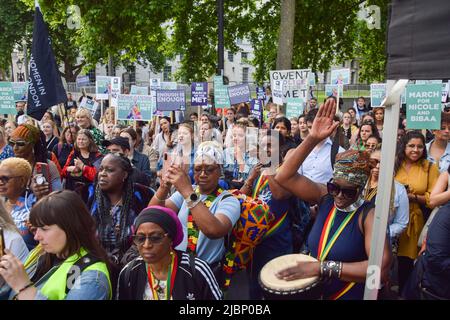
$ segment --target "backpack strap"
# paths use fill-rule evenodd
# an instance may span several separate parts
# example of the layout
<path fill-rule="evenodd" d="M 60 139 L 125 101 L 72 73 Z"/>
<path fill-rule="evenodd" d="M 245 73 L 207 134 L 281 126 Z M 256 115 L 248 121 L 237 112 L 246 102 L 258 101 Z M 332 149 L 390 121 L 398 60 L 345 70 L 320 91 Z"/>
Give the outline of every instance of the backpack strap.
<path fill-rule="evenodd" d="M 102 261 L 98 258 L 89 253 L 84 256 L 74 263 L 67 273 L 67 277 L 74 275 L 73 281 L 72 284 L 79 278 L 84 270 L 90 266 L 98 262 Z M 66 295 L 68 293 L 70 289 L 68 287 L 68 281 L 66 281 L 66 286 L 65 291 Z"/>

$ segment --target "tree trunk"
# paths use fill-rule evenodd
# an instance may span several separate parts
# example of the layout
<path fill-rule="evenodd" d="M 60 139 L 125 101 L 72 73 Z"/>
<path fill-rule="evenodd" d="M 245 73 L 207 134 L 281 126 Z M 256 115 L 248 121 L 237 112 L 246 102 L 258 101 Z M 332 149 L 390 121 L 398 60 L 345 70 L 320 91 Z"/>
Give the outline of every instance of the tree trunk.
<path fill-rule="evenodd" d="M 294 34 L 295 24 L 295 12 L 296 0 L 281 0 L 280 28 L 279 33 L 277 53 L 276 70 L 282 70 L 291 69 L 292 65 L 293 51 Z"/>

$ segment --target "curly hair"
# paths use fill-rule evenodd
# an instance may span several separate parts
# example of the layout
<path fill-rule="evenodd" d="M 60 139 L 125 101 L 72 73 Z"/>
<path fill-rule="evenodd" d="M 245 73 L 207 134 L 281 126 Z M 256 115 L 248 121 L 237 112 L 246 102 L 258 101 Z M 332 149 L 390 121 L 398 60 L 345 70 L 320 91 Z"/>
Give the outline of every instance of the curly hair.
<path fill-rule="evenodd" d="M 32 174 L 32 168 L 28 161 L 22 158 L 13 157 L 5 159 L 1 162 L 0 167 L 6 167 L 12 171 L 14 175 L 19 175 L 17 176 L 23 177 L 26 182 L 29 180 Z"/>
<path fill-rule="evenodd" d="M 427 150 L 425 146 L 426 143 L 425 138 L 421 132 L 419 131 L 409 131 L 400 140 L 398 145 L 396 159 L 394 169 L 394 173 L 397 173 L 400 168 L 406 157 L 405 150 L 406 150 L 406 146 L 411 139 L 419 139 L 421 140 L 424 147 L 421 157 L 417 160 L 420 161 L 426 159 L 427 159 Z"/>

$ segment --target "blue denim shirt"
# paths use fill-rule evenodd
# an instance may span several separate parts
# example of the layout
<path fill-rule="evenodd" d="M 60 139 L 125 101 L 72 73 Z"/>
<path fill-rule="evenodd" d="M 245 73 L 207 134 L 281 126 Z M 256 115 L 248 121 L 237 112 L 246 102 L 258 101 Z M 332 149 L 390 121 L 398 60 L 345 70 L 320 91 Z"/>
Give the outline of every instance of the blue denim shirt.
<path fill-rule="evenodd" d="M 81 274 L 75 282 L 72 289 L 70 289 L 66 296 L 65 300 L 108 300 L 110 293 L 109 283 L 107 278 L 104 273 L 96 270 L 88 270 L 81 273 Z M 37 285 L 38 290 L 35 296 L 35 300 L 48 300 L 48 298 L 42 294 L 41 290 L 46 282 L 43 278 Z M 14 293 L 11 293 L 10 300 L 14 295 Z M 48 274 L 47 279 L 52 274 Z"/>
<path fill-rule="evenodd" d="M 440 159 L 438 164 L 439 168 L 439 172 L 441 173 L 446 171 L 450 164 L 450 143 L 447 143 L 447 146 L 443 154 Z M 433 140 L 426 144 L 427 154 L 427 160 L 428 160 L 433 163 L 436 163 L 436 160 L 431 156 L 430 151 L 431 144 L 435 141 Z"/>

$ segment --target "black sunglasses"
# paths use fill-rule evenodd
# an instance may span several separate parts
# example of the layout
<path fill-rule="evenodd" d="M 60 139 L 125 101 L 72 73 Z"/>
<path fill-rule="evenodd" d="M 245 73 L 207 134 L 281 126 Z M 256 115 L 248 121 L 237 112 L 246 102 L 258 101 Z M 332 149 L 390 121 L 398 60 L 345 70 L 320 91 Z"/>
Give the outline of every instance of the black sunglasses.
<path fill-rule="evenodd" d="M 201 174 L 202 170 L 208 176 L 212 174 L 216 171 L 218 167 L 216 166 L 212 168 L 210 167 L 204 167 L 206 168 L 198 167 L 194 167 L 194 174 L 198 175 Z"/>
<path fill-rule="evenodd" d="M 344 188 L 332 182 L 328 182 L 327 185 L 327 189 L 328 193 L 334 197 L 338 196 L 341 192 L 343 196 L 343 197 L 350 200 L 350 199 L 354 199 L 358 194 L 358 188 Z"/>
<path fill-rule="evenodd" d="M 25 141 L 19 141 L 9 140 L 8 143 L 11 147 L 13 147 L 17 145 L 19 147 L 23 147 L 27 145 L 29 143 Z"/>
<path fill-rule="evenodd" d="M 131 238 L 133 238 L 133 242 L 138 246 L 141 246 L 145 244 L 146 240 L 147 240 L 151 243 L 149 244 L 156 245 L 162 243 L 164 239 L 168 234 L 166 233 L 167 234 L 153 235 L 140 235 L 142 234 L 135 235 Z"/>
<path fill-rule="evenodd" d="M 11 179 L 15 178 L 19 178 L 22 176 L 0 176 L 0 182 L 3 184 L 7 184 Z"/>

